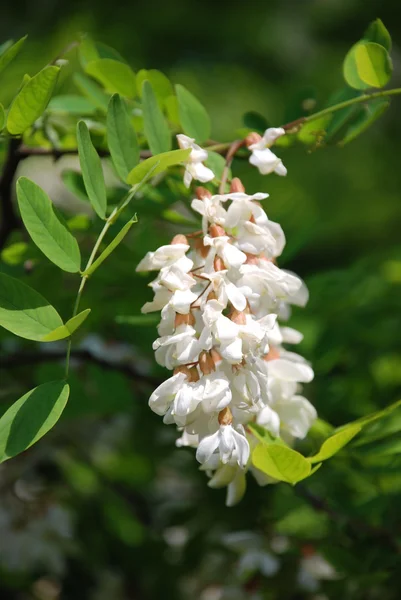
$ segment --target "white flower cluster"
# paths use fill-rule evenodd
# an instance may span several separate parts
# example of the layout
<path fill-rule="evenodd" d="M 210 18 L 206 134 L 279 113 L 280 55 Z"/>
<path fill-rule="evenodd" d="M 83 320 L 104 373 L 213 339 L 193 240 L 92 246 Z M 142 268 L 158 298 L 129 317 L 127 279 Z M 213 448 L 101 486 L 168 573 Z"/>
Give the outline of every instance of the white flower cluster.
<path fill-rule="evenodd" d="M 247 195 L 240 181 L 234 178 L 228 195 L 213 195 L 204 188 L 198 188 L 191 207 L 202 216 L 202 230 L 190 236 L 177 235 L 170 244 L 148 253 L 138 266 L 137 271 L 159 270 L 157 278 L 150 284 L 154 292 L 154 299 L 144 305 L 142 312 L 161 311 L 161 321 L 158 327 L 159 337 L 153 344 L 157 362 L 174 373 L 154 391 L 148 402 L 152 410 L 162 416 L 166 424 L 175 423 L 182 434 L 176 445 L 196 447 L 196 457 L 210 477 L 210 487 L 228 486 L 227 505 L 234 505 L 245 492 L 245 473 L 249 468 L 261 485 L 271 482 L 269 478 L 250 463 L 250 451 L 258 442 L 246 425 L 253 422 L 265 427 L 273 436 L 280 436 L 290 443 L 295 438 L 303 438 L 316 417 L 316 410 L 301 394 L 301 384 L 313 380 L 313 371 L 301 356 L 284 348 L 282 344 L 297 344 L 303 336 L 292 328 L 278 325 L 278 319 L 285 320 L 290 316 L 289 304 L 304 305 L 308 296 L 305 285 L 296 275 L 277 267 L 276 260 L 286 244 L 281 226 L 269 220 L 260 203 L 268 194 Z"/>

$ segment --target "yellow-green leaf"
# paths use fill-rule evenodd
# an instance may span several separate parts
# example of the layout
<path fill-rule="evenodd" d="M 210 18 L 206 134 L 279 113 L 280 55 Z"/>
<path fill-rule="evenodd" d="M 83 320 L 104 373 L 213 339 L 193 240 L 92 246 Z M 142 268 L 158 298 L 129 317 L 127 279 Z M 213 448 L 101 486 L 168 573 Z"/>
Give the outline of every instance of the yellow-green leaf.
<path fill-rule="evenodd" d="M 13 101 L 9 110 L 7 120 L 7 128 L 10 133 L 14 135 L 21 134 L 31 126 L 44 112 L 50 100 L 56 84 L 60 68 L 55 66 L 46 67 L 33 77 L 23 86 Z"/>
<path fill-rule="evenodd" d="M 119 95 L 115 93 L 110 100 L 107 116 L 107 140 L 112 160 L 118 174 L 124 182 L 127 176 L 136 164 L 138 164 L 140 156 L 138 140 L 135 131 L 132 126 L 125 104 Z"/>
<path fill-rule="evenodd" d="M 179 164 L 185 161 L 189 156 L 191 149 L 187 149 L 183 150 L 175 150 L 163 153 L 153 156 L 137 165 L 129 174 L 127 178 L 127 182 L 132 185 L 139 183 L 151 172 L 153 176 L 162 172 L 171 166 Z"/>
<path fill-rule="evenodd" d="M 134 97 L 136 93 L 136 85 L 135 74 L 128 65 L 116 60 L 108 58 L 103 58 L 89 62 L 85 67 L 86 73 L 93 77 L 103 85 L 108 92 L 113 93 L 118 93 L 124 96 L 130 97 Z"/>
<path fill-rule="evenodd" d="M 20 51 L 27 37 L 28 36 L 24 36 L 14 44 L 10 41 L 2 45 L 2 51 L 0 55 L 0 72 L 7 67 L 9 63 L 13 60 Z"/>
<path fill-rule="evenodd" d="M 184 133 L 193 138 L 195 138 L 196 142 L 201 143 L 208 139 L 211 133 L 211 125 L 209 116 L 206 110 L 197 98 L 182 85 L 175 85 L 178 102 L 180 120 Z"/>
<path fill-rule="evenodd" d="M 318 453 L 312 457 L 308 457 L 308 461 L 312 463 L 318 463 L 328 459 L 335 455 L 340 450 L 346 445 L 361 431 L 362 427 L 361 425 L 351 425 L 333 435 L 324 441 Z"/>
<path fill-rule="evenodd" d="M 392 69 L 392 64 L 391 59 L 386 49 L 379 44 L 372 42 L 367 42 L 361 41 L 354 45 L 348 53 L 345 59 L 343 69 L 345 79 L 350 86 L 356 89 L 366 89 L 371 87 L 380 88 L 386 85 L 391 77 Z"/>
<path fill-rule="evenodd" d="M 44 341 L 44 338 L 55 329 L 63 325 L 62 319 L 54 307 L 50 305 L 46 299 L 32 288 L 19 280 L 0 272 L 0 326 L 20 337 L 31 340 L 38 341 Z"/>
<path fill-rule="evenodd" d="M 294 450 L 286 446 L 277 444 L 264 444 L 262 443 L 256 446 L 252 454 L 252 461 L 254 466 L 275 479 L 289 483 L 294 484 L 307 477 L 311 474 L 311 465 L 306 458 Z"/>
<path fill-rule="evenodd" d="M 91 311 L 91 309 L 87 309 L 76 315 L 69 320 L 64 324 L 57 328 L 43 338 L 42 341 L 46 342 L 57 341 L 71 336 L 81 325 L 86 319 Z"/>
<path fill-rule="evenodd" d="M 127 222 L 116 236 L 112 241 L 100 255 L 91 266 L 90 268 L 84 271 L 83 275 L 89 276 L 96 270 L 121 242 L 127 234 L 131 228 L 137 221 L 136 215 L 134 218 Z"/>

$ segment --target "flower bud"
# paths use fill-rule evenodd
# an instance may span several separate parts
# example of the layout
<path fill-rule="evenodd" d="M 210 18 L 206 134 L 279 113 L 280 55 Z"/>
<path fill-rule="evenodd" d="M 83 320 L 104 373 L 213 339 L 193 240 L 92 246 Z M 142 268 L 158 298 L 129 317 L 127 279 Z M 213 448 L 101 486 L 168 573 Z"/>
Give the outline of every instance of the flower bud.
<path fill-rule="evenodd" d="M 246 252 L 247 259 L 245 264 L 256 265 L 258 265 L 259 258 L 258 256 L 247 253 Z"/>
<path fill-rule="evenodd" d="M 189 374 L 188 378 L 190 382 L 195 382 L 199 381 L 200 378 L 199 373 L 195 365 L 189 369 Z"/>
<path fill-rule="evenodd" d="M 199 356 L 199 367 L 203 374 L 207 375 L 215 371 L 215 364 L 212 358 L 208 352 L 204 351 L 202 351 Z"/>
<path fill-rule="evenodd" d="M 205 246 L 203 240 L 204 239 L 196 239 L 194 243 L 194 248 L 198 251 L 202 258 L 206 258 L 209 252 L 210 248 L 210 246 Z"/>
<path fill-rule="evenodd" d="M 213 347 L 210 351 L 210 355 L 216 367 L 217 366 L 222 362 L 222 357 L 218 351 L 214 348 Z"/>
<path fill-rule="evenodd" d="M 211 192 L 209 190 L 202 186 L 198 186 L 195 190 L 196 197 L 201 200 L 205 199 L 206 198 L 211 198 L 212 196 Z"/>
<path fill-rule="evenodd" d="M 266 354 L 263 358 L 266 362 L 277 359 L 280 357 L 280 353 L 278 349 L 275 347 L 274 346 L 270 346 L 268 354 Z"/>
<path fill-rule="evenodd" d="M 210 291 L 210 292 L 207 297 L 207 301 L 213 300 L 217 300 L 217 298 L 216 294 L 214 290 Z"/>
<path fill-rule="evenodd" d="M 183 244 L 188 245 L 188 241 L 185 235 L 181 234 L 178 234 L 174 236 L 170 243 L 170 245 Z"/>
<path fill-rule="evenodd" d="M 233 418 L 231 411 L 229 407 L 224 407 L 226 408 L 222 409 L 218 415 L 218 421 L 220 425 L 231 425 Z"/>
<path fill-rule="evenodd" d="M 216 238 L 216 237 L 225 236 L 226 234 L 224 228 L 219 225 L 214 224 L 212 225 L 211 225 L 209 229 L 211 237 Z"/>
<path fill-rule="evenodd" d="M 216 272 L 221 271 L 226 269 L 224 262 L 221 257 L 217 256 L 216 256 L 214 260 L 214 269 Z"/>
<path fill-rule="evenodd" d="M 236 177 L 232 179 L 230 187 L 230 192 L 233 193 L 241 192 L 245 192 L 245 188 L 241 181 L 238 177 Z"/>
<path fill-rule="evenodd" d="M 248 135 L 245 139 L 245 145 L 248 147 L 259 142 L 262 138 L 263 137 L 259 134 L 255 132 L 253 132 L 249 134 Z"/>
<path fill-rule="evenodd" d="M 195 321 L 195 318 L 192 313 L 182 314 L 176 313 L 174 325 L 175 329 L 181 325 L 194 325 Z"/>
<path fill-rule="evenodd" d="M 246 325 L 246 317 L 245 312 L 236 310 L 234 310 L 230 313 L 229 317 L 231 321 L 232 321 L 238 325 Z"/>

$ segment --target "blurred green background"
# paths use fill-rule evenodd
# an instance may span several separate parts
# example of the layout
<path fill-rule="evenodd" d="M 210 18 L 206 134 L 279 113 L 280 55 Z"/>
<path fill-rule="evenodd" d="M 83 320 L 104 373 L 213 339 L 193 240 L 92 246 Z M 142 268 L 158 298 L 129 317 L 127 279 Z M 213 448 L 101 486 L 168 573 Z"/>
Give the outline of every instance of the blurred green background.
<path fill-rule="evenodd" d="M 209 489 L 191 451 L 174 449 L 175 432 L 150 411 L 146 403 L 154 382 L 166 375 L 154 365 L 151 347 L 156 328 L 118 322 L 115 317 L 139 314 L 141 305 L 150 298 L 149 279 L 135 275 L 135 266 L 144 253 L 170 239 L 177 228 L 137 203 L 138 222 L 129 240 L 89 282 L 81 308 L 93 308 L 76 344 L 98 360 L 74 362 L 71 400 L 61 422 L 38 446 L 0 468 L 0 599 L 5 600 L 134 600 L 166 598 L 176 600 L 297 599 L 391 600 L 400 598 L 401 416 L 397 413 L 366 431 L 366 443 L 335 457 L 304 485 L 258 488 L 251 480 L 243 503 L 229 510 L 224 505 L 224 492 Z M 311 298 L 305 310 L 296 310 L 291 323 L 306 334 L 300 350 L 313 364 L 316 378 L 306 391 L 322 418 L 337 426 L 399 400 L 401 377 L 401 168 L 401 103 L 395 97 L 386 115 L 365 134 L 345 147 L 334 146 L 308 151 L 302 146 L 279 150 L 289 173 L 286 178 L 262 177 L 240 160 L 233 162 L 233 174 L 242 177 L 248 192 L 267 191 L 266 212 L 283 226 L 288 243 L 279 265 L 295 271 L 307 281 Z M 156 67 L 197 95 L 212 116 L 214 139 L 221 141 L 235 139 L 246 111 L 259 111 L 274 127 L 300 116 L 302 98 L 316 98 L 317 110 L 342 83 L 342 61 L 347 51 L 373 19 L 380 16 L 392 34 L 394 69 L 392 87 L 401 86 L 401 22 L 398 3 L 393 0 L 280 0 L 237 2 L 198 2 L 183 0 L 120 3 L 37 0 L 33 2 L 9 2 L 0 22 L 1 40 L 29 33 L 30 39 L 0 90 L 0 101 L 8 103 L 24 72 L 34 73 L 82 31 L 117 49 L 135 69 Z M 55 354 L 43 359 L 43 351 L 2 331 L 0 341 L 6 368 L 2 370 L 0 401 L 4 407 L 32 386 L 59 376 L 63 369 Z M 77 281 L 60 272 L 29 246 L 25 279 L 58 307 L 63 317 L 70 315 Z M 24 161 L 23 170 L 60 197 L 68 211 L 68 198 L 62 188 L 60 172 L 71 163 L 37 158 Z M 11 359 L 23 351 L 32 353 L 23 365 Z M 23 275 L 24 265 L 6 266 L 13 275 Z M 87 252 L 91 242 L 81 234 Z M 67 79 L 64 88 L 74 90 Z M 20 241 L 20 232 L 11 241 Z"/>

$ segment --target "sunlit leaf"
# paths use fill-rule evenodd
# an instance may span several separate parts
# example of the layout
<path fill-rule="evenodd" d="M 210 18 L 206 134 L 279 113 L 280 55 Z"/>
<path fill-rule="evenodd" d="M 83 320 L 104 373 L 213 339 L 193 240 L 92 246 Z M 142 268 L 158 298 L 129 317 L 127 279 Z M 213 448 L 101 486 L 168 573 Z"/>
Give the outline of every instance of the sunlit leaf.
<path fill-rule="evenodd" d="M 173 87 L 171 83 L 167 77 L 161 72 L 157 70 L 153 69 L 148 70 L 143 69 L 138 72 L 136 76 L 137 80 L 137 88 L 142 96 L 142 87 L 145 80 L 149 81 L 155 94 L 155 95 L 161 105 L 168 97 L 170 97 L 173 93 Z"/>
<path fill-rule="evenodd" d="M 29 286 L 19 280 L 0 272 L 0 326 L 20 337 L 31 340 L 38 341 L 43 341 L 43 338 L 57 328 L 63 325 L 61 318 L 55 309 L 44 297 Z"/>
<path fill-rule="evenodd" d="M 195 138 L 196 142 L 201 143 L 208 139 L 211 133 L 211 125 L 209 116 L 206 110 L 197 98 L 182 85 L 176 85 L 175 87 L 178 100 L 179 114 L 181 123 L 184 133 L 192 138 Z"/>
<path fill-rule="evenodd" d="M 326 460 L 334 455 L 346 445 L 360 432 L 362 427 L 359 425 L 352 425 L 336 433 L 324 441 L 318 453 L 312 457 L 308 457 L 308 460 L 312 463 L 317 463 Z"/>
<path fill-rule="evenodd" d="M 153 156 L 137 165 L 129 174 L 126 181 L 132 185 L 139 183 L 151 172 L 153 176 L 162 172 L 171 166 L 177 165 L 185 161 L 188 157 L 192 149 L 187 149 L 183 150 L 175 150 Z"/>
<path fill-rule="evenodd" d="M 25 260 L 26 254 L 28 248 L 28 244 L 24 242 L 16 242 L 8 246 L 1 251 L 1 259 L 5 264 L 12 265 L 16 265 L 20 264 Z"/>
<path fill-rule="evenodd" d="M 133 168 L 139 161 L 140 155 L 137 137 L 130 120 L 125 104 L 119 95 L 115 93 L 110 100 L 107 117 L 107 140 L 112 160 L 118 174 L 124 182 L 128 175 Z"/>
<path fill-rule="evenodd" d="M 364 40 L 376 43 L 382 46 L 389 52 L 391 51 L 392 42 L 390 34 L 380 18 L 378 18 L 369 25 L 363 36 L 363 40 Z"/>
<path fill-rule="evenodd" d="M 35 443 L 53 427 L 59 419 L 67 402 L 69 394 L 69 385 L 64 381 L 53 381 L 36 387 L 24 395 L 7 410 L 0 420 L 0 463 L 15 456 L 24 451 Z"/>
<path fill-rule="evenodd" d="M 386 49 L 382 46 L 373 42 L 365 42 L 361 41 L 354 45 L 348 53 L 345 59 L 343 67 L 344 76 L 347 83 L 353 88 L 363 90 L 371 87 L 380 88 L 386 85 L 391 77 L 392 69 L 392 62 Z"/>
<path fill-rule="evenodd" d="M 150 150 L 154 155 L 167 152 L 171 149 L 172 144 L 170 131 L 166 120 L 160 108 L 150 82 L 146 80 L 143 84 L 142 89 L 143 114 L 145 135 L 148 141 Z"/>
<path fill-rule="evenodd" d="M 47 342 L 56 341 L 70 337 L 82 324 L 86 319 L 91 311 L 91 309 L 87 309 L 76 315 L 70 319 L 64 324 L 54 330 L 43 338 L 42 341 Z"/>
<path fill-rule="evenodd" d="M 17 196 L 22 219 L 27 230 L 34 242 L 49 260 L 65 271 L 74 273 L 80 270 L 81 257 L 78 244 L 61 215 L 55 208 L 47 194 L 35 183 L 26 177 L 20 177 L 17 182 Z"/>
<path fill-rule="evenodd" d="M 84 121 L 79 121 L 77 125 L 77 132 L 78 152 L 83 178 L 87 194 L 91 204 L 100 218 L 104 218 L 106 213 L 107 203 L 107 199 L 105 183 L 100 159 L 98 154 L 92 143 L 88 128 Z"/>
<path fill-rule="evenodd" d="M 262 443 L 257 445 L 252 454 L 252 462 L 254 466 L 275 479 L 289 483 L 294 484 L 309 476 L 311 472 L 311 465 L 306 458 L 294 450 L 286 446 L 277 444 L 264 444 Z"/>
<path fill-rule="evenodd" d="M 22 133 L 27 129 L 42 115 L 48 104 L 55 88 L 60 68 L 55 66 L 47 66 L 26 83 L 14 99 L 9 110 L 7 118 L 7 128 L 10 133 L 14 135 Z"/>
<path fill-rule="evenodd" d="M 24 43 L 28 36 L 24 36 L 14 44 L 10 41 L 3 44 L 1 48 L 0 61 L 0 72 L 4 70 L 17 55 L 21 50 Z"/>
<path fill-rule="evenodd" d="M 127 64 L 108 58 L 104 58 L 89 62 L 85 67 L 85 71 L 103 85 L 108 92 L 113 93 L 118 93 L 124 96 L 130 97 L 134 97 L 136 93 L 136 84 L 135 75 L 131 69 Z"/>
<path fill-rule="evenodd" d="M 92 274 L 104 261 L 114 250 L 121 242 L 125 237 L 131 228 L 137 221 L 136 215 L 134 218 L 127 222 L 124 226 L 112 241 L 88 269 L 84 271 L 84 275 L 88 276 Z"/>

